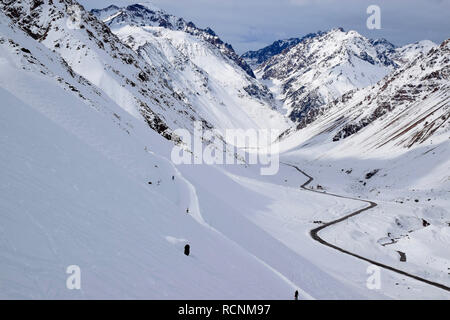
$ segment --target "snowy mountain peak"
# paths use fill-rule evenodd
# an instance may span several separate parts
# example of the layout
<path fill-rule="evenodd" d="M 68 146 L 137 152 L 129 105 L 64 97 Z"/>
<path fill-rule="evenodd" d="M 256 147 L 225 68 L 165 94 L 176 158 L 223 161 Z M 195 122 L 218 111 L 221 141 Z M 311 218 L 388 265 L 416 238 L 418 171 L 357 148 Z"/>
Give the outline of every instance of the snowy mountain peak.
<path fill-rule="evenodd" d="M 399 64 L 404 64 L 412 61 L 419 55 L 428 53 L 432 49 L 438 47 L 437 44 L 429 40 L 423 40 L 410 44 L 408 44 L 402 47 L 396 49 L 391 55 L 393 59 Z"/>
<path fill-rule="evenodd" d="M 267 82 L 283 101 L 290 117 L 294 121 L 300 121 L 310 109 L 318 108 L 352 90 L 365 87 L 374 84 L 390 72 L 397 66 L 387 54 L 379 50 L 372 42 L 355 31 L 351 30 L 346 32 L 343 28 L 336 28 L 326 32 L 320 33 L 314 36 L 307 37 L 296 45 L 271 58 L 259 66 L 256 70 L 258 76 Z"/>
<path fill-rule="evenodd" d="M 347 34 L 347 32 L 345 31 L 343 27 L 335 27 L 328 31 L 329 34 L 338 33 L 342 33 Z M 348 32 L 353 32 L 358 33 L 355 31 L 351 30 Z"/>
<path fill-rule="evenodd" d="M 375 39 L 371 39 L 369 40 L 371 44 L 375 46 L 380 48 L 380 51 L 394 51 L 396 48 L 396 46 L 387 40 L 383 38 L 379 38 Z"/>
<path fill-rule="evenodd" d="M 193 109 L 189 101 L 183 99 L 179 93 L 175 92 L 169 81 L 165 78 L 163 70 L 152 68 L 135 52 L 127 46 L 103 23 L 87 12 L 75 1 L 71 0 L 51 1 L 42 1 L 24 0 L 19 2 L 0 2 L 0 7 L 16 26 L 23 30 L 32 38 L 42 43 L 51 50 L 55 50 L 70 66 L 74 72 L 82 76 L 101 89 L 103 93 L 135 117 L 146 121 L 150 127 L 169 139 L 173 138 L 171 129 L 182 127 L 190 127 L 193 120 L 203 120 Z M 113 13 L 117 6 L 110 6 L 102 13 Z M 76 16 L 71 12 L 70 8 L 76 8 Z M 76 19 L 76 24 L 72 25 L 70 19 Z"/>
<path fill-rule="evenodd" d="M 380 148 L 388 144 L 409 148 L 432 140 L 436 143 L 447 141 L 450 130 L 450 86 L 450 39 L 445 41 L 438 47 L 433 48 L 425 54 L 416 56 L 414 60 L 402 66 L 373 86 L 351 92 L 332 102 L 319 111 L 320 115 L 312 126 L 321 126 L 318 130 L 332 136 L 335 142 L 353 138 L 373 148 Z M 412 47 L 416 47 L 415 43 Z"/>
<path fill-rule="evenodd" d="M 141 3 L 124 8 L 113 6 L 95 11 L 113 30 L 72 0 L 0 0 L 0 215 L 0 299 L 223 299 L 383 299 L 449 299 L 450 235 L 450 38 L 437 47 L 426 41 L 398 49 L 383 39 L 370 41 L 353 31 L 336 30 L 298 40 L 281 41 L 260 56 L 268 55 L 261 70 L 296 111 L 303 109 L 297 128 L 275 109 L 273 96 L 259 80 L 251 77 L 225 53 L 226 46 L 214 45 L 215 33 Z M 225 143 L 221 129 L 238 129 L 246 140 L 260 140 L 252 129 L 278 129 L 285 133 L 274 141 L 276 154 L 263 154 L 255 164 L 243 165 L 246 150 L 257 156 L 261 150 L 254 143 L 238 150 Z M 173 143 L 181 142 L 176 129 L 194 130 L 194 121 L 209 133 L 194 137 L 192 153 L 185 153 L 196 165 L 179 165 Z M 368 260 L 384 269 L 382 290 L 368 290 L 366 285 Z M 316 105 L 354 87 L 366 85 L 393 68 L 391 73 L 375 84 L 347 92 L 322 107 Z M 412 54 L 394 69 L 387 58 Z M 273 176 L 262 176 L 262 168 L 275 170 Z M 225 154 L 238 158 L 232 166 Z"/>
<path fill-rule="evenodd" d="M 240 57 L 236 53 L 231 45 L 222 41 L 211 28 L 202 29 L 197 27 L 193 22 L 189 22 L 183 19 L 167 13 L 147 2 L 143 3 L 135 4 L 120 8 L 117 7 L 113 8 L 109 7 L 102 9 L 95 9 L 91 11 L 98 18 L 107 24 L 111 29 L 115 29 L 125 25 L 138 26 L 144 26 L 161 27 L 176 31 L 183 31 L 207 42 L 216 47 L 226 56 L 240 67 L 250 76 L 256 78 L 250 66 Z"/>
<path fill-rule="evenodd" d="M 265 62 L 274 56 L 279 54 L 285 50 L 289 49 L 306 39 L 313 38 L 323 33 L 319 31 L 316 33 L 310 33 L 303 37 L 299 38 L 291 38 L 282 40 L 278 40 L 274 42 L 270 45 L 258 50 L 254 51 L 249 51 L 243 54 L 242 56 L 248 64 L 255 68 L 259 65 Z"/>

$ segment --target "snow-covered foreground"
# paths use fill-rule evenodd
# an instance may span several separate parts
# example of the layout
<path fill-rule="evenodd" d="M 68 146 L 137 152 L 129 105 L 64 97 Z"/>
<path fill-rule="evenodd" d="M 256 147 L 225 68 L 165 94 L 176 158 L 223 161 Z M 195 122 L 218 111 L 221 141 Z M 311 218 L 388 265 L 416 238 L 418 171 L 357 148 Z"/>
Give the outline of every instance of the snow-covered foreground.
<path fill-rule="evenodd" d="M 151 150 L 157 148 L 161 154 L 168 145 L 157 145 L 163 140 L 144 126 L 135 122 L 133 131 L 141 134 L 131 136 L 93 109 L 70 99 L 60 100 L 61 89 L 51 86 L 40 79 L 26 79 L 29 86 L 16 89 L 30 94 L 33 89 L 47 93 L 46 106 L 20 99 L 6 89 L 1 88 L 2 113 L 1 120 L 1 190 L 0 211 L 1 222 L 0 297 L 5 298 L 244 298 L 254 295 L 269 298 L 288 298 L 294 286 L 257 258 L 204 223 L 199 212 L 195 191 L 168 161 L 153 154 Z M 82 272 L 82 291 L 71 291 L 66 288 L 66 268 L 70 265 L 79 265 Z M 181 253 L 186 241 L 192 245 L 192 255 L 188 258 Z M 186 207 L 190 208 L 191 216 L 185 213 Z"/>
<path fill-rule="evenodd" d="M 134 121 L 132 135 L 125 132 L 108 117 L 74 99 L 68 99 L 67 93 L 40 77 L 32 78 L 18 70 L 15 88 L 8 87 L 5 77 L 1 79 L 2 88 L 0 92 L 2 104 L 0 168 L 2 173 L 0 211 L 1 224 L 0 294 L 2 298 L 222 298 L 289 299 L 298 287 L 302 298 L 449 298 L 444 291 L 387 272 L 383 274 L 383 290 L 373 291 L 366 289 L 367 264 L 346 256 L 315 243 L 309 236 L 309 230 L 316 225 L 313 221 L 333 218 L 360 207 L 358 202 L 333 198 L 307 192 L 298 188 L 306 179 L 291 168 L 282 165 L 279 175 L 262 178 L 256 168 L 195 166 L 173 167 L 168 160 L 155 154 L 168 155 L 171 146 L 143 125 Z M 70 265 L 79 265 L 82 271 L 82 287 L 79 292 L 66 289 L 66 267 Z M 188 258 L 181 253 L 186 242 L 191 243 L 192 255 Z M 46 91 L 45 105 L 30 97 Z M 118 108 L 115 112 L 126 118 L 126 114 Z M 15 90 L 26 94 L 17 97 Z M 396 281 L 402 283 L 401 287 L 393 285 Z M 190 214 L 184 212 L 189 206 Z"/>

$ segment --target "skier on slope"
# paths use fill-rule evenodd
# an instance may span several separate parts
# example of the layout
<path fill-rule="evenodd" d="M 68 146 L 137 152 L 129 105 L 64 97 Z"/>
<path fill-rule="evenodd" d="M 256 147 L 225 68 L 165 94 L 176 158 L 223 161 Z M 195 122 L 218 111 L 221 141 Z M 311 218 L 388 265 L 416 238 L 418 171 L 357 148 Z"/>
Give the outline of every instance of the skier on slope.
<path fill-rule="evenodd" d="M 299 295 L 298 290 L 296 290 L 294 296 L 296 301 L 297 299 L 298 301 L 298 297 Z"/>

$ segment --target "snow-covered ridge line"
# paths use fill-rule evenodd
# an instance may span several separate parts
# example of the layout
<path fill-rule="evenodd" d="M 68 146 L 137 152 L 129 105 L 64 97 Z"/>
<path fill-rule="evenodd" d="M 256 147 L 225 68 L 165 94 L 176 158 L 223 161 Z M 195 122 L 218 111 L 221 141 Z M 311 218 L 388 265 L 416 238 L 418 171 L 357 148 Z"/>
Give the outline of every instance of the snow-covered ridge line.
<path fill-rule="evenodd" d="M 222 53 L 239 66 L 250 76 L 255 78 L 253 71 L 243 58 L 238 56 L 231 45 L 222 41 L 215 33 L 212 29 L 208 28 L 204 29 L 199 28 L 192 22 L 188 22 L 182 18 L 176 17 L 161 10 L 148 3 L 139 3 L 120 8 L 113 5 L 103 9 L 95 9 L 91 10 L 92 13 L 112 28 L 122 25 L 143 25 L 159 27 L 163 27 L 172 30 L 183 31 L 210 43 L 219 49 Z"/>
<path fill-rule="evenodd" d="M 114 34 L 143 58 L 147 64 L 162 71 L 164 78 L 183 100 L 190 102 L 198 115 L 207 120 L 208 124 L 203 127 L 210 129 L 214 128 L 224 132 L 228 129 L 251 129 L 270 128 L 284 130 L 292 125 L 290 121 L 273 109 L 276 103 L 267 87 L 251 77 L 224 52 L 214 33 L 209 29 L 201 30 L 183 20 L 160 11 L 156 12 L 139 5 L 133 5 L 122 8 L 114 7 L 103 8 L 91 11 L 100 18 L 109 20 L 108 24 Z"/>
<path fill-rule="evenodd" d="M 372 86 L 348 92 L 341 97 L 321 107 L 307 111 L 306 116 L 299 122 L 298 131 L 291 129 L 284 133 L 284 146 L 295 146 L 304 143 L 317 146 L 328 145 L 329 152 L 356 154 L 379 154 L 394 149 L 404 154 L 408 149 L 430 144 L 439 144 L 447 141 L 450 130 L 450 55 L 449 44 L 450 40 L 446 40 L 438 47 L 431 49 L 428 53 L 419 55 L 412 61 L 405 64 Z"/>
<path fill-rule="evenodd" d="M 50 299 L 151 298 L 156 299 L 205 298 L 213 296 L 219 298 L 245 298 L 269 285 L 272 290 L 263 295 L 272 298 L 283 298 L 282 292 L 291 293 L 295 287 L 283 275 L 261 259 L 213 229 L 203 220 L 195 188 L 168 159 L 172 145 L 108 97 L 102 90 L 74 72 L 60 56 L 16 27 L 4 14 L 0 11 L 0 96 L 4 106 L 0 120 L 0 168 L 2 175 L 0 186 L 0 228 L 2 232 L 0 258 L 0 279 L 3 284 L 0 296 L 6 299 Z M 81 290 L 67 290 L 65 269 L 72 264 L 79 265 L 83 273 Z M 187 243 L 191 243 L 193 260 L 183 256 L 182 247 Z M 185 213 L 186 206 L 190 208 L 191 216 Z"/>
<path fill-rule="evenodd" d="M 322 113 L 327 104 L 338 98 L 343 98 L 352 91 L 365 88 L 376 83 L 398 68 L 412 61 L 418 56 L 425 54 L 437 46 L 433 42 L 426 40 L 398 48 L 385 39 L 367 39 L 355 31 L 346 32 L 341 28 L 336 28 L 329 31 L 306 35 L 305 37 L 278 41 L 271 45 L 258 51 L 247 52 L 243 56 L 254 65 L 258 77 L 270 87 L 275 96 L 283 101 L 283 108 L 292 120 L 297 122 L 297 128 L 301 129 L 315 121 L 318 114 Z"/>
<path fill-rule="evenodd" d="M 182 31 L 172 31 L 174 35 L 186 35 L 186 37 L 175 37 L 174 40 L 181 41 L 180 46 L 186 44 L 196 52 L 210 52 L 211 60 L 205 60 L 207 65 L 211 66 L 212 77 L 227 74 L 229 85 L 225 85 L 220 79 L 213 84 L 209 82 L 208 75 L 189 60 L 188 52 L 180 52 L 181 47 L 172 49 L 180 63 L 190 65 L 186 71 L 179 65 L 173 64 L 174 58 L 159 46 L 157 36 L 154 44 L 146 45 L 145 50 L 152 53 L 149 59 L 144 58 L 123 42 L 103 23 L 73 0 L 35 2 L 31 0 L 25 0 L 20 2 L 0 3 L 1 8 L 17 26 L 23 30 L 32 38 L 58 53 L 66 61 L 73 71 L 88 80 L 129 113 L 137 119 L 145 121 L 149 126 L 167 139 L 178 140 L 173 131 L 182 127 L 192 132 L 195 121 L 202 122 L 205 128 L 231 128 L 238 126 L 245 128 L 254 128 L 276 126 L 288 127 L 288 122 L 272 109 L 270 92 L 261 85 L 207 40 Z M 142 10 L 148 8 L 132 6 L 132 10 Z M 205 92 L 209 92 L 209 96 L 206 100 L 202 98 Z M 172 46 L 169 39 L 165 45 Z M 76 24 L 70 23 L 74 18 Z M 216 108 L 212 109 L 211 102 Z M 113 10 L 118 7 L 109 7 Z"/>
<path fill-rule="evenodd" d="M 86 11 L 74 0 L 51 1 L 49 0 L 37 2 L 30 0 L 25 0 L 20 2 L 1 3 L 2 10 L 11 18 L 14 23 L 34 39 L 42 43 L 50 49 L 59 53 L 75 72 L 87 79 L 97 86 L 124 109 L 135 117 L 146 121 L 150 127 L 169 139 L 173 139 L 171 131 L 175 128 L 175 110 L 190 110 L 189 104 L 181 100 L 173 91 L 169 83 L 163 81 L 158 70 L 150 68 L 138 55 L 125 45 L 102 23 Z M 72 25 L 67 22 L 77 18 L 76 24 Z M 77 13 L 72 18 L 70 11 Z M 166 112 L 168 108 L 174 111 L 170 113 Z"/>
<path fill-rule="evenodd" d="M 449 40 L 445 40 L 439 47 L 432 49 L 425 55 L 419 55 L 415 59 L 381 81 L 373 88 L 356 93 L 355 98 L 345 102 L 346 106 L 359 105 L 357 112 L 351 115 L 352 121 L 347 123 L 334 137 L 334 141 L 346 138 L 356 133 L 379 118 L 385 118 L 386 123 L 381 130 L 390 130 L 395 123 L 404 122 L 403 126 L 392 132 L 390 138 L 377 144 L 378 148 L 388 143 L 396 141 L 396 143 L 408 147 L 425 142 L 432 136 L 436 136 L 441 133 L 448 132 L 448 120 L 450 116 L 450 87 L 449 83 L 450 75 L 450 55 Z M 398 113 L 397 109 L 401 108 L 402 112 Z"/>
<path fill-rule="evenodd" d="M 341 28 L 337 28 L 330 31 L 321 33 L 305 38 L 296 45 L 269 59 L 257 67 L 256 72 L 259 78 L 271 85 L 273 91 L 278 93 L 278 97 L 284 102 L 284 107 L 292 121 L 305 121 L 308 111 L 317 109 L 333 100 L 354 89 L 366 87 L 375 83 L 392 71 L 397 66 L 389 57 L 367 39 L 355 31 L 346 32 Z M 315 120 L 310 118 L 309 122 Z"/>
<path fill-rule="evenodd" d="M 304 37 L 300 38 L 292 38 L 288 39 L 278 40 L 267 46 L 258 50 L 245 52 L 241 57 L 245 59 L 249 65 L 255 68 L 259 65 L 265 62 L 272 57 L 281 53 L 286 50 L 288 50 L 299 43 L 306 38 L 315 36 L 317 34 L 309 34 Z"/>

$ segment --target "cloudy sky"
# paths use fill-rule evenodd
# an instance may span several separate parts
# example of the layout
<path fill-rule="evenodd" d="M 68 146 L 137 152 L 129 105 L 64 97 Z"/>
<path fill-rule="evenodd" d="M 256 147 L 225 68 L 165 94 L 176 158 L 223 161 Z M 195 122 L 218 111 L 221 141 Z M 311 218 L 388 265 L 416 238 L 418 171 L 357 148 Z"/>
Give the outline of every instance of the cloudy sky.
<path fill-rule="evenodd" d="M 211 27 L 225 41 L 231 43 L 238 53 L 242 53 L 248 50 L 258 49 L 276 40 L 292 37 L 297 37 L 320 30 L 326 30 L 336 27 L 342 27 L 347 30 L 353 29 L 370 38 L 384 37 L 396 45 L 400 45 L 426 39 L 439 43 L 450 37 L 450 0 L 343 0 L 152 0 L 151 3 L 168 12 L 194 22 L 199 27 Z M 122 6 L 134 3 L 144 2 L 146 0 L 77 0 L 88 9 L 105 7 L 111 4 Z M 366 12 L 368 6 L 374 4 L 381 8 L 381 30 L 369 30 L 366 26 L 366 21 L 369 16 Z"/>

